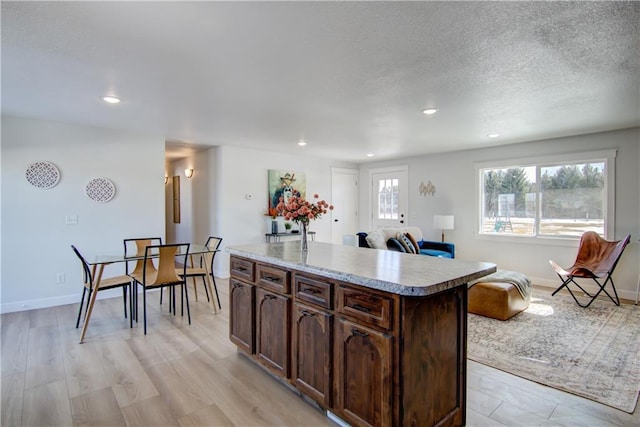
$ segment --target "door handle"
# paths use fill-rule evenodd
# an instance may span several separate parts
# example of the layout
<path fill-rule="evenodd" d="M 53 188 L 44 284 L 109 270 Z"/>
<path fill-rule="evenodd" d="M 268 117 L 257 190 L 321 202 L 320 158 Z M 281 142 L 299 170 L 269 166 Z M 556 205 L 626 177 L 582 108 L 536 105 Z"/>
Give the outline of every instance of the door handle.
<path fill-rule="evenodd" d="M 339 222 L 339 220 L 338 219 L 334 219 L 334 222 Z"/>

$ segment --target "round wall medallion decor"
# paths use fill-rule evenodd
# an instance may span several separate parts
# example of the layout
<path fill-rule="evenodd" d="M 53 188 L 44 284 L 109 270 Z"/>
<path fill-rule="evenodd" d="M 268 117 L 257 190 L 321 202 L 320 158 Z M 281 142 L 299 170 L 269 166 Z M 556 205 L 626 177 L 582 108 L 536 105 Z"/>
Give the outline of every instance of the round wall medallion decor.
<path fill-rule="evenodd" d="M 113 183 L 109 179 L 100 177 L 101 178 L 95 178 L 89 181 L 85 188 L 85 191 L 88 197 L 92 200 L 99 203 L 105 203 L 111 200 L 115 195 L 115 187 Z"/>
<path fill-rule="evenodd" d="M 25 176 L 28 182 L 35 187 L 43 189 L 48 189 L 53 187 L 60 181 L 60 173 L 57 167 L 51 163 L 46 161 L 40 161 L 32 163 L 28 166 L 25 172 Z"/>

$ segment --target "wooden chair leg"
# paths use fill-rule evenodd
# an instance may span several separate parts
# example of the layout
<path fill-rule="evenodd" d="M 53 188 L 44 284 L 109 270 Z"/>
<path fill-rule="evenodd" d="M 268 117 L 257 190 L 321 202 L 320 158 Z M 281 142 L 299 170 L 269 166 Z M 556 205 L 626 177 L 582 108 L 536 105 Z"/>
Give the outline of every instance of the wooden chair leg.
<path fill-rule="evenodd" d="M 196 280 L 196 276 L 191 276 L 194 292 L 196 302 L 197 301 L 198 301 L 197 285 Z M 186 279 L 185 277 L 185 281 L 186 283 Z"/>

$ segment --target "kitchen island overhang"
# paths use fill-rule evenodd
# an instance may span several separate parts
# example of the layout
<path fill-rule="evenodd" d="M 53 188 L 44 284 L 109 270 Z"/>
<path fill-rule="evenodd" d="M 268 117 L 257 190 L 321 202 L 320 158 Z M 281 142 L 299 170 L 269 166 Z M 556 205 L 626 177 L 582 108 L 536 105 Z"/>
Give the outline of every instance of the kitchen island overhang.
<path fill-rule="evenodd" d="M 407 296 L 426 296 L 462 285 L 496 271 L 496 265 L 492 263 L 433 257 L 421 257 L 399 252 L 317 242 L 310 242 L 308 252 L 301 252 L 299 242 L 285 242 L 274 244 L 259 244 L 228 247 L 226 250 L 231 254 L 309 273 L 323 275 L 329 278 L 349 282 L 371 288 Z"/>

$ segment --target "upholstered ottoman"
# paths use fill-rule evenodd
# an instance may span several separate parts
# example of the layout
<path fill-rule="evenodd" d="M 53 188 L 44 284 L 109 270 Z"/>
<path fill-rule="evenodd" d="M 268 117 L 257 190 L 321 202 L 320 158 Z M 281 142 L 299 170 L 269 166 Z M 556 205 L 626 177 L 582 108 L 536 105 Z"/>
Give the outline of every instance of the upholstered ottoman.
<path fill-rule="evenodd" d="M 529 305 L 531 292 L 531 285 L 527 276 L 521 273 L 505 270 L 498 270 L 497 272 L 469 283 L 468 296 L 468 312 L 500 320 L 506 320 L 526 309 Z"/>

